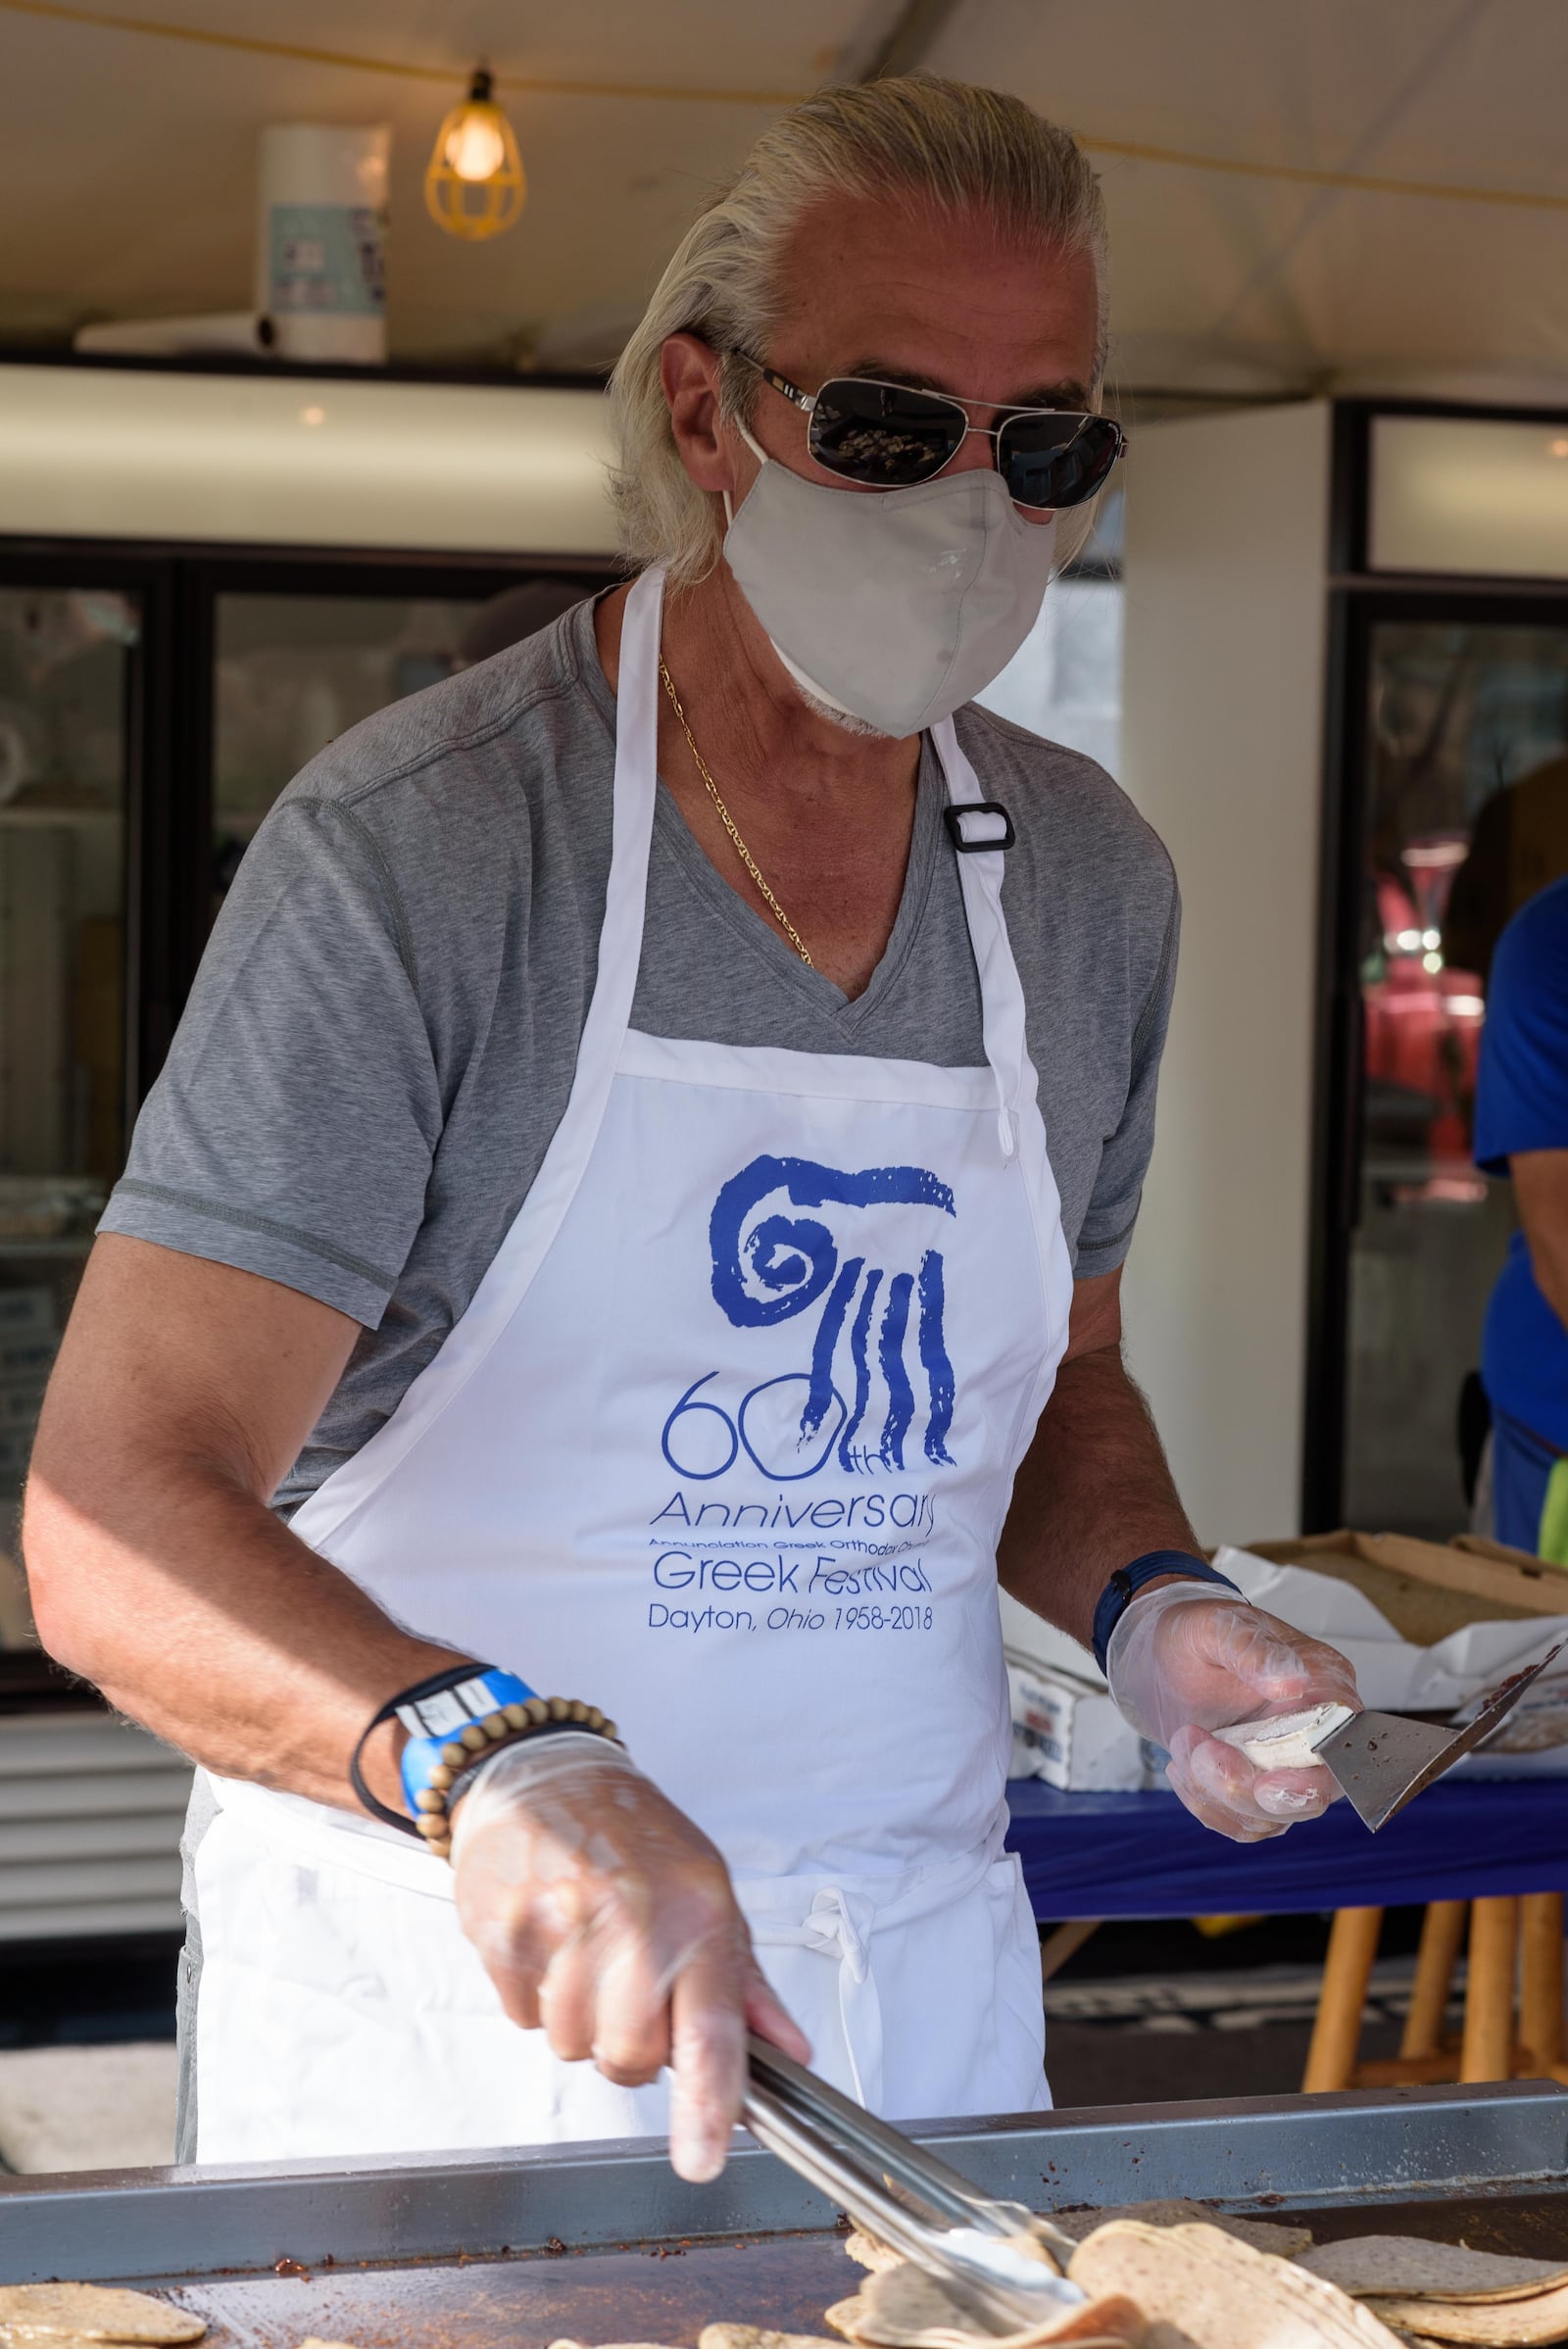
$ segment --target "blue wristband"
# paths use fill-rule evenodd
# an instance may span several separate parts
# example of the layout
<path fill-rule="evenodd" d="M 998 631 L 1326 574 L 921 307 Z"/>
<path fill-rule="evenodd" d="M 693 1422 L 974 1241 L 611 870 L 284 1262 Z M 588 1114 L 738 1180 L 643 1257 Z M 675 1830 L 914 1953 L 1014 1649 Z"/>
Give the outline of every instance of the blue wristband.
<path fill-rule="evenodd" d="M 456 1740 L 477 1754 L 493 1741 L 475 1726 L 534 1699 L 534 1691 L 512 1673 L 466 1661 L 399 1692 L 379 1708 L 359 1737 L 349 1763 L 349 1778 L 359 1801 L 373 1817 L 412 1835 L 417 1833 L 415 1820 L 422 1808 L 416 1797 L 428 1786 L 444 1745 Z M 402 1779 L 409 1815 L 400 1815 L 371 1791 L 364 1777 L 362 1763 L 366 1745 L 376 1729 L 395 1718 L 410 1735 L 402 1760 Z"/>
<path fill-rule="evenodd" d="M 493 1745 L 493 1737 L 476 1725 L 498 1715 L 505 1719 L 508 1707 L 525 1706 L 536 1692 L 515 1675 L 494 1667 L 469 1668 L 450 1686 L 401 1702 L 395 1716 L 410 1734 L 401 1758 L 400 1775 L 411 1818 L 419 1814 L 418 1795 L 430 1786 L 432 1773 L 455 1742 L 466 1747 L 476 1759 Z"/>
<path fill-rule="evenodd" d="M 1093 1649 L 1101 1671 L 1105 1671 L 1107 1651 L 1113 1632 L 1137 1591 L 1152 1582 L 1167 1575 L 1217 1586 L 1241 1595 L 1236 1585 L 1200 1557 L 1172 1548 L 1147 1553 L 1112 1574 L 1096 1606 L 1093 1622 Z"/>

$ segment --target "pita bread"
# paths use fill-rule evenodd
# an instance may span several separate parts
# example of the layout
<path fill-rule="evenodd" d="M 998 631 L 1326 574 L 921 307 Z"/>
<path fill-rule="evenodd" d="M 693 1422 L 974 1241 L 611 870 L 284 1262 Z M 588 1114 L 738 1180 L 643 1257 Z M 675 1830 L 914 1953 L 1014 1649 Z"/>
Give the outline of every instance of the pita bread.
<path fill-rule="evenodd" d="M 778 2331 L 731 2323 L 714 2323 L 705 2326 L 699 2337 L 699 2349 L 841 2349 L 841 2345 L 816 2336 Z"/>
<path fill-rule="evenodd" d="M 163 2300 L 123 2288 L 73 2282 L 0 2285 L 0 2332 L 18 2342 L 73 2337 L 81 2341 L 161 2344 L 180 2344 L 200 2339 L 207 2327 L 202 2320 Z"/>
<path fill-rule="evenodd" d="M 1318 1764 L 1317 1747 L 1351 1718 L 1351 1707 L 1330 1701 L 1309 1709 L 1224 1728 L 1213 1733 L 1217 1738 L 1241 1751 L 1262 1771 L 1312 1767 Z"/>
<path fill-rule="evenodd" d="M 1288 2259 L 1309 2248 L 1313 2240 L 1306 2227 L 1230 2216 L 1194 2200 L 1172 2199 L 1137 2205 L 1050 2213 L 1052 2224 L 1080 2241 L 1100 2227 L 1126 2218 L 1153 2227 L 1169 2227 L 1182 2224 L 1201 2224 L 1213 2227 L 1257 2250 Z"/>
<path fill-rule="evenodd" d="M 827 2321 L 854 2342 L 879 2345 L 879 2349 L 972 2349 L 981 2342 L 989 2349 L 1037 2349 L 1037 2345 L 1057 2344 L 1069 2349 L 1138 2349 L 1145 2333 L 1141 2312 L 1122 2294 L 1046 2312 L 1042 2323 L 1000 2337 L 987 2333 L 937 2278 L 906 2263 L 871 2274 L 859 2294 L 827 2310 Z"/>
<path fill-rule="evenodd" d="M 1300 2255 L 1298 2263 L 1355 2296 L 1486 2303 L 1532 2297 L 1559 2286 L 1568 2286 L 1568 2263 L 1499 2255 L 1438 2242 L 1394 2236 L 1365 2236 L 1318 2246 Z"/>
<path fill-rule="evenodd" d="M 874 2272 L 904 2264 L 902 2255 L 867 2233 L 856 2228 L 845 2240 L 844 2249 L 850 2258 L 864 2269 Z"/>
<path fill-rule="evenodd" d="M 1544 2349 L 1544 2345 L 1568 2340 L 1568 2284 L 1507 2301 L 1452 2301 L 1411 2297 L 1378 2297 L 1377 2311 L 1388 2323 L 1444 2342 L 1480 2345 L 1480 2349 Z"/>
<path fill-rule="evenodd" d="M 1260 2252 L 1210 2225 L 1183 2225 L 1161 2228 L 1137 2221 L 1116 2221 L 1099 2227 L 1082 2242 L 1069 2265 L 1069 2276 L 1093 2296 L 1116 2292 L 1131 2296 L 1148 2318 L 1147 2349 L 1396 2349 L 1392 2333 L 1367 2307 L 1301 2267 Z"/>

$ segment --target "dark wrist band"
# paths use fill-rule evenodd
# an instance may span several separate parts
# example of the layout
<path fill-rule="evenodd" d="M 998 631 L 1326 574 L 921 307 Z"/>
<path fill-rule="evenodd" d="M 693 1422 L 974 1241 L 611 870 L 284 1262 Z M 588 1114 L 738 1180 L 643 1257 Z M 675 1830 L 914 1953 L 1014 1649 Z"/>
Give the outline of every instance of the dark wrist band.
<path fill-rule="evenodd" d="M 1175 1549 L 1164 1549 L 1146 1553 L 1113 1573 L 1096 1605 L 1093 1624 L 1093 1647 L 1097 1662 L 1103 1673 L 1111 1636 L 1136 1593 L 1151 1582 L 1170 1576 L 1216 1586 L 1242 1596 L 1236 1585 L 1200 1556 Z"/>
<path fill-rule="evenodd" d="M 568 1731 L 586 1732 L 619 1744 L 615 1727 L 598 1708 L 577 1700 L 541 1696 L 514 1675 L 483 1663 L 464 1662 L 396 1693 L 377 1710 L 357 1740 L 349 1767 L 349 1780 L 362 1806 L 379 1821 L 422 1841 L 436 1857 L 450 1857 L 450 1812 L 475 1769 L 505 1746 L 534 1737 Z M 410 1810 L 402 1814 L 385 1804 L 369 1789 L 363 1773 L 363 1753 L 371 1734 L 394 1717 L 410 1733 L 399 1768 Z"/>

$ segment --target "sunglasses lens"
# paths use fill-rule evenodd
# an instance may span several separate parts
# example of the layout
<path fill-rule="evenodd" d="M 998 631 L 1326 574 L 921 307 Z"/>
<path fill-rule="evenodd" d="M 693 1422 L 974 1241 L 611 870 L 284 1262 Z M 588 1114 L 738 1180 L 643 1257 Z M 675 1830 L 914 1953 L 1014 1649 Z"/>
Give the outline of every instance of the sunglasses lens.
<path fill-rule="evenodd" d="M 1121 451 L 1121 434 L 1114 421 L 1099 416 L 1046 413 L 1011 416 L 1002 426 L 998 443 L 998 465 L 1015 503 L 1041 509 L 1066 509 L 1086 501 L 1104 484 Z"/>
<path fill-rule="evenodd" d="M 844 478 L 883 488 L 910 486 L 933 477 L 960 447 L 967 421 L 962 410 L 938 395 L 847 377 L 823 384 L 809 420 L 808 447 L 821 466 Z"/>

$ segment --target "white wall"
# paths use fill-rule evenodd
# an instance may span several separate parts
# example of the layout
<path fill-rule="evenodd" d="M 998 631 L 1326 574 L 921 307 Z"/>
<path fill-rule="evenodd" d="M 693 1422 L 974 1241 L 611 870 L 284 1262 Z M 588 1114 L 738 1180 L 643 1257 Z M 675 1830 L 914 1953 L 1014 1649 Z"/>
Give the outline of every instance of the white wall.
<path fill-rule="evenodd" d="M 1125 1286 L 1130 1363 L 1150 1394 L 1184 1496 L 1205 1542 L 1285 1537 L 1298 1530 L 1303 1385 L 1330 443 L 1329 408 L 1311 404 L 1146 426 L 1134 433 L 1128 466 L 1122 782 L 1172 852 L 1185 902 L 1181 974 L 1160 1091 L 1157 1143 Z"/>
<path fill-rule="evenodd" d="M 1122 589 L 1117 579 L 1066 577 L 1054 581 L 1034 628 L 1010 663 L 977 699 L 988 708 L 1044 738 L 1087 754 L 1115 776 L 1120 772 Z"/>

